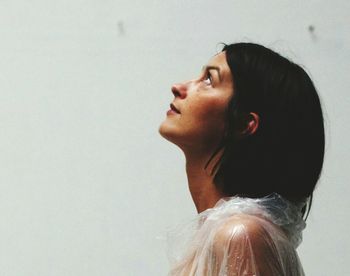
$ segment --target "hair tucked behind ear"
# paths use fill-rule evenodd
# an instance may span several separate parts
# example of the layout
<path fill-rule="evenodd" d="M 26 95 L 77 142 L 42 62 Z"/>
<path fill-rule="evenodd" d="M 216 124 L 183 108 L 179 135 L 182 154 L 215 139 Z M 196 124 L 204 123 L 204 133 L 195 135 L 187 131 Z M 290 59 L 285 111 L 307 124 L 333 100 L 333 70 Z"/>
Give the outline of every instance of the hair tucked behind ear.
<path fill-rule="evenodd" d="M 226 134 L 213 156 L 223 148 L 223 153 L 221 158 L 214 168 L 215 172 L 214 181 L 218 188 L 227 196 L 237 195 L 255 198 L 265 196 L 273 192 L 277 192 L 288 200 L 296 202 L 309 197 L 308 209 L 310 209 L 313 191 L 320 176 L 323 164 L 325 139 L 324 134 L 323 116 L 320 101 L 314 85 L 307 73 L 299 66 L 271 50 L 263 46 L 251 43 L 239 43 L 224 46 L 222 51 L 226 51 L 226 59 L 232 74 L 234 91 L 227 112 L 227 123 Z M 247 136 L 236 135 L 238 127 L 242 122 L 242 118 L 251 112 L 256 113 L 259 117 L 259 125 L 256 132 Z M 303 212 L 304 215 L 307 209 L 305 205 Z"/>

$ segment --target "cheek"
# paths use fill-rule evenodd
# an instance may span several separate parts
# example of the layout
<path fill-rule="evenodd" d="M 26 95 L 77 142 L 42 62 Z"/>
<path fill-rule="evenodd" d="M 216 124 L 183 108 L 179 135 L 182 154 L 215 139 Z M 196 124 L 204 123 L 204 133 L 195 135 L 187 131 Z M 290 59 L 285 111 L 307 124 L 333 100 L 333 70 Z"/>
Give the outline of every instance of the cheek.
<path fill-rule="evenodd" d="M 224 129 L 225 125 L 225 112 L 227 104 L 221 100 L 213 100 L 199 104 L 195 106 L 191 106 L 189 110 L 190 110 L 190 115 L 189 119 L 193 128 L 205 135 L 222 133 Z"/>

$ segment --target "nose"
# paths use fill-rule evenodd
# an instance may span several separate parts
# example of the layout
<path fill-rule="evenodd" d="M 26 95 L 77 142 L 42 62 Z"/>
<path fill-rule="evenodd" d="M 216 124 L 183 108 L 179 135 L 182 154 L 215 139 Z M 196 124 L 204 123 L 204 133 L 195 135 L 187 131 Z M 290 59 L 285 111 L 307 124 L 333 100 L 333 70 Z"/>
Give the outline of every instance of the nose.
<path fill-rule="evenodd" d="M 187 95 L 187 86 L 185 84 L 181 83 L 175 83 L 177 84 L 173 84 L 171 88 L 172 93 L 174 94 L 175 98 L 178 97 L 182 99 L 186 97 Z"/>

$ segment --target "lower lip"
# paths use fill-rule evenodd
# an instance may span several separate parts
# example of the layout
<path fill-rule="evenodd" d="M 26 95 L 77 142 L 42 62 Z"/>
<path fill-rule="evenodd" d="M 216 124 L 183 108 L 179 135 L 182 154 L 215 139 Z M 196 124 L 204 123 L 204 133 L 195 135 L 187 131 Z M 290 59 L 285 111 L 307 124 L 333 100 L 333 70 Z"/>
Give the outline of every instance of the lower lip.
<path fill-rule="evenodd" d="M 176 112 L 175 111 L 171 109 L 167 111 L 167 115 L 171 115 L 180 114 Z"/>

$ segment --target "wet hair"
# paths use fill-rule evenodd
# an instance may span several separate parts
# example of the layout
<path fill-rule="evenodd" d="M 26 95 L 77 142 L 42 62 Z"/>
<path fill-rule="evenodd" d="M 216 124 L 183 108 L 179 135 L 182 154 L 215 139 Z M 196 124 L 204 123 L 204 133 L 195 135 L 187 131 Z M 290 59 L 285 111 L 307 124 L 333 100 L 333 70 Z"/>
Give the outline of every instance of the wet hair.
<path fill-rule="evenodd" d="M 222 51 L 226 51 L 226 59 L 233 78 L 233 95 L 228 105 L 226 132 L 219 146 L 214 152 L 207 165 L 219 150 L 223 148 L 223 153 L 220 159 L 215 165 L 213 170 L 215 186 L 227 196 L 232 196 L 236 195 L 253 198 L 262 197 L 274 192 L 293 202 L 297 202 L 307 199 L 309 203 L 302 208 L 303 217 L 307 211 L 306 219 L 311 207 L 312 195 L 323 166 L 325 140 L 323 115 L 319 97 L 312 81 L 303 68 L 277 53 L 261 45 L 250 43 L 236 43 L 223 46 Z M 259 115 L 259 124 L 257 129 L 252 135 L 239 135 L 239 129 L 245 124 L 244 119 L 251 111 Z"/>

